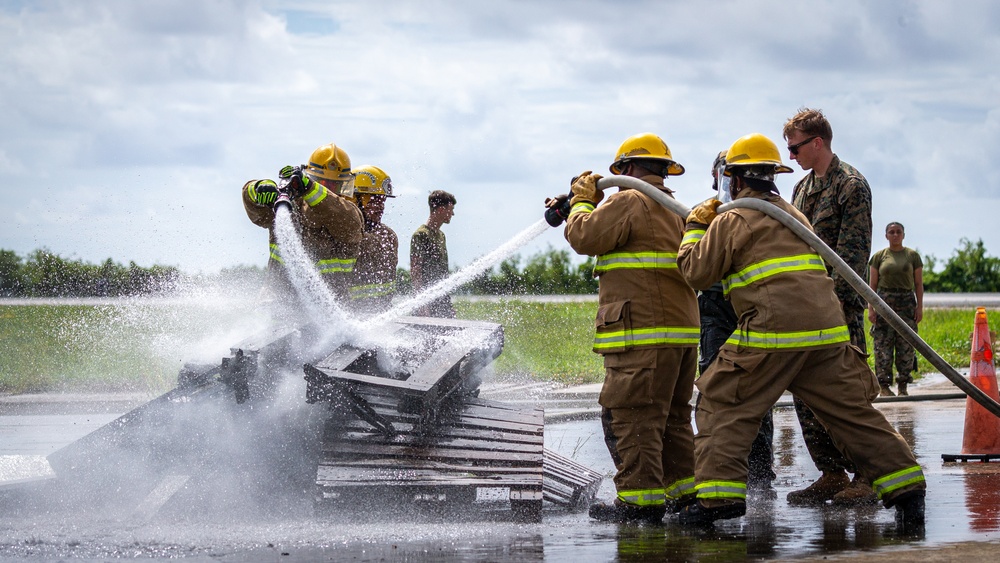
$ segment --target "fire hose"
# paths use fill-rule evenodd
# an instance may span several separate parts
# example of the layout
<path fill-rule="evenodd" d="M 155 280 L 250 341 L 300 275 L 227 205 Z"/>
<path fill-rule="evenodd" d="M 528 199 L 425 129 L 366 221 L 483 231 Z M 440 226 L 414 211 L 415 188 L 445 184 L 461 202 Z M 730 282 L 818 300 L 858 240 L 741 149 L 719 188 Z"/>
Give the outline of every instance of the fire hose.
<path fill-rule="evenodd" d="M 942 358 L 883 301 L 853 269 L 809 228 L 787 213 L 772 204 L 762 200 L 745 198 L 723 204 L 717 210 L 720 214 L 732 209 L 744 208 L 762 212 L 791 230 L 820 254 L 823 259 L 829 264 L 875 309 L 876 313 L 889 322 L 891 326 L 929 362 L 962 391 L 994 415 L 1000 417 L 1000 404 L 960 374 Z M 603 190 L 613 187 L 634 189 L 648 196 L 682 218 L 686 218 L 690 212 L 689 208 L 650 184 L 639 179 L 627 176 L 614 175 L 598 180 L 597 188 Z"/>

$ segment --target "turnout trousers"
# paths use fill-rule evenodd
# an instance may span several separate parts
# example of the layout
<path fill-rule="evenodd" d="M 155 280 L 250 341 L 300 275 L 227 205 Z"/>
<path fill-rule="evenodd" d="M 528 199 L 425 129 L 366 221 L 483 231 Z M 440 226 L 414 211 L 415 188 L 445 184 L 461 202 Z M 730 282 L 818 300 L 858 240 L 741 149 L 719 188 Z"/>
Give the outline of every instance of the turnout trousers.
<path fill-rule="evenodd" d="M 619 501 L 636 505 L 659 505 L 693 493 L 694 451 L 690 404 L 698 358 L 697 347 L 671 347 L 628 351 L 604 356 L 606 375 L 599 401 L 602 407 L 602 421 L 606 444 L 617 469 L 614 479 Z"/>
<path fill-rule="evenodd" d="M 855 467 L 834 444 L 823 425 L 800 398 L 793 392 L 793 403 L 800 425 L 804 441 L 812 459 L 818 470 L 825 472 L 837 473 L 841 472 L 856 473 Z M 864 330 L 864 320 L 865 308 L 850 307 L 845 310 L 845 315 L 850 335 L 850 342 L 861 351 L 867 351 L 867 343 Z"/>
<path fill-rule="evenodd" d="M 899 494 L 926 488 L 923 474 L 909 446 L 871 403 L 880 390 L 877 380 L 860 353 L 850 346 L 800 351 L 771 352 L 722 350 L 717 360 L 697 382 L 701 397 L 696 416 L 698 434 L 696 438 L 696 489 L 698 498 L 710 505 L 719 502 L 746 501 L 747 459 L 751 443 L 758 430 L 761 418 L 787 388 L 806 404 L 824 426 L 835 445 L 873 485 L 875 492 L 887 508 Z"/>
<path fill-rule="evenodd" d="M 700 347 L 699 374 L 705 373 L 718 354 L 721 347 L 736 329 L 738 320 L 732 306 L 723 296 L 722 290 L 713 290 L 701 291 L 698 297 L 700 316 Z M 748 459 L 749 469 L 749 483 L 769 486 L 776 477 L 773 468 L 773 414 L 770 408 L 762 419 L 759 430 L 753 441 Z"/>

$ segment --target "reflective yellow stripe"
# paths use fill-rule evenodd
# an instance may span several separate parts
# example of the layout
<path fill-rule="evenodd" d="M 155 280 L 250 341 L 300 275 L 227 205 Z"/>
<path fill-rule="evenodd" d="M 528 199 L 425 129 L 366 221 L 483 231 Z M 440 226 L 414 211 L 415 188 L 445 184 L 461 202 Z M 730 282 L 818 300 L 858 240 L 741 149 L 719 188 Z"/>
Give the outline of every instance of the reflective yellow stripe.
<path fill-rule="evenodd" d="M 697 497 L 701 499 L 737 499 L 745 501 L 746 497 L 746 484 L 741 482 L 719 481 L 705 481 L 694 486 L 697 493 Z"/>
<path fill-rule="evenodd" d="M 658 489 L 636 490 L 619 491 L 617 495 L 618 499 L 625 503 L 639 506 L 662 505 L 665 503 L 665 498 L 664 489 Z"/>
<path fill-rule="evenodd" d="M 594 205 L 588 202 L 578 202 L 572 206 L 569 216 L 570 217 L 578 213 L 591 213 L 595 209 Z"/>
<path fill-rule="evenodd" d="M 647 269 L 652 268 L 677 269 L 677 254 L 664 252 L 648 251 L 646 252 L 617 252 L 598 256 L 594 272 L 599 273 L 619 269 Z"/>
<path fill-rule="evenodd" d="M 726 343 L 742 347 L 775 349 L 817 347 L 849 341 L 850 337 L 846 324 L 830 328 L 812 331 L 784 332 L 770 332 L 766 333 L 750 331 L 737 331 L 727 339 Z"/>
<path fill-rule="evenodd" d="M 328 195 L 328 191 L 325 186 L 316 181 L 312 181 L 311 184 L 313 187 L 304 197 L 304 199 L 309 206 L 312 207 L 318 204 Z"/>
<path fill-rule="evenodd" d="M 352 272 L 356 261 L 355 259 L 343 259 L 335 258 L 333 259 L 319 260 L 316 265 L 321 274 L 340 273 L 347 273 Z"/>
<path fill-rule="evenodd" d="M 680 246 L 682 247 L 686 245 L 695 244 L 701 240 L 705 234 L 706 230 L 704 229 L 692 229 L 686 231 L 681 241 Z"/>
<path fill-rule="evenodd" d="M 722 281 L 724 294 L 727 295 L 734 289 L 746 286 L 753 282 L 779 274 L 795 271 L 816 270 L 826 272 L 826 267 L 821 257 L 817 254 L 802 254 L 804 255 L 789 256 L 772 259 L 749 265 L 742 270 L 728 276 Z"/>
<path fill-rule="evenodd" d="M 280 252 L 277 244 L 272 243 L 270 246 L 270 258 L 274 260 L 279 263 L 283 264 L 283 260 L 281 256 L 280 257 Z"/>
<path fill-rule="evenodd" d="M 687 478 L 676 481 L 665 489 L 665 494 L 667 498 L 676 499 L 693 493 L 695 489 L 695 477 L 692 476 Z"/>
<path fill-rule="evenodd" d="M 381 284 L 372 284 L 350 287 L 349 292 L 351 299 L 361 299 L 379 297 L 391 294 L 395 291 L 395 282 L 389 282 Z"/>
<path fill-rule="evenodd" d="M 906 486 L 916 483 L 925 481 L 924 475 L 920 466 L 913 466 L 876 479 L 873 483 L 873 489 L 880 499 L 886 494 L 890 493 Z"/>
<path fill-rule="evenodd" d="M 597 332 L 595 336 L 594 349 L 598 350 L 631 346 L 645 346 L 665 344 L 691 344 L 695 345 L 699 344 L 700 327 L 653 327 L 629 330 L 602 332 Z"/>

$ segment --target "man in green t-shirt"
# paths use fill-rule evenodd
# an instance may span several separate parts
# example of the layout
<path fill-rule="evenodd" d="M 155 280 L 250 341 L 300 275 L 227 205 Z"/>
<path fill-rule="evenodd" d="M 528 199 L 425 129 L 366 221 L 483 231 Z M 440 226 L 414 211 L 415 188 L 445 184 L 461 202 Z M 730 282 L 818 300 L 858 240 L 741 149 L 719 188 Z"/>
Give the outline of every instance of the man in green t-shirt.
<path fill-rule="evenodd" d="M 434 190 L 428 197 L 430 212 L 427 222 L 419 227 L 412 235 L 410 249 L 410 271 L 414 292 L 420 292 L 447 277 L 449 272 L 446 239 L 445 235 L 441 230 L 441 225 L 449 223 L 454 214 L 455 196 L 443 190 Z M 449 296 L 445 295 L 418 309 L 417 315 L 424 316 L 454 318 L 455 312 Z"/>

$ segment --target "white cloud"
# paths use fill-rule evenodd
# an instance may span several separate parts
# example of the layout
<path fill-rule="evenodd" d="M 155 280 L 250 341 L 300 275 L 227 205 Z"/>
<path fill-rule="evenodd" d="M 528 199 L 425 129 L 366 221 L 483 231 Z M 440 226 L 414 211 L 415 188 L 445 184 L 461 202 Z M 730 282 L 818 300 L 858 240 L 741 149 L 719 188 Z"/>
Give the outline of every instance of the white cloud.
<path fill-rule="evenodd" d="M 107 1 L 92 5 L 65 0 L 0 7 L 0 172 L 7 204 L 0 213 L 0 246 L 24 254 L 42 245 L 59 254 L 206 270 L 265 260 L 266 233 L 246 221 L 238 191 L 247 179 L 271 176 L 285 163 L 302 162 L 316 146 L 333 141 L 346 148 L 355 164 L 378 164 L 390 173 L 401 196 L 389 203 L 385 220 L 401 235 L 401 264 L 407 264 L 408 236 L 427 216 L 426 193 L 438 187 L 454 192 L 459 200 L 455 220 L 447 227 L 453 264 L 464 265 L 540 218 L 544 197 L 565 191 L 570 177 L 587 168 L 604 173 L 619 142 L 647 129 L 661 134 L 689 173 L 670 182 L 689 206 L 709 196 L 707 170 L 716 152 L 747 132 L 760 131 L 781 144 L 781 124 L 802 105 L 823 108 L 835 128 L 835 152 L 866 174 L 875 196 L 876 249 L 883 223 L 897 219 L 907 224 L 907 243 L 944 259 L 962 238 L 983 239 L 992 256 L 1000 254 L 1000 232 L 968 216 L 974 210 L 996 209 L 1000 182 L 988 172 L 998 138 L 998 8 L 988 1 L 948 4 L 929 1 L 705 2 L 377 2 L 274 1 L 152 2 Z M 565 245 L 555 230 L 523 251 Z M 778 182 L 786 197 L 801 171 Z"/>

